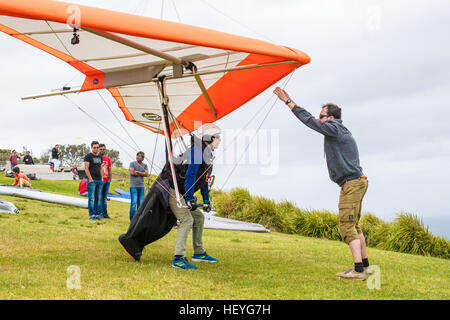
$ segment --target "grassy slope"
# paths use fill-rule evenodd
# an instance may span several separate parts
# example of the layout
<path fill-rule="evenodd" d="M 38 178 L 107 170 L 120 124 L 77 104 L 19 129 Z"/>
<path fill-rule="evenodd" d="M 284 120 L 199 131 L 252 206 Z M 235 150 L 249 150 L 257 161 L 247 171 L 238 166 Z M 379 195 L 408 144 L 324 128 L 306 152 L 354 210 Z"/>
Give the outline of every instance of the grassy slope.
<path fill-rule="evenodd" d="M 199 269 L 195 271 L 174 270 L 170 267 L 176 236 L 175 229 L 162 239 L 148 246 L 144 252 L 141 263 L 135 263 L 125 254 L 116 238 L 128 228 L 128 204 L 109 202 L 111 221 L 93 222 L 88 220 L 88 210 L 30 200 L 1 196 L 5 200 L 13 202 L 22 212 L 18 215 L 0 214 L 0 299 L 450 299 L 450 262 L 446 260 L 384 251 L 375 249 L 368 249 L 371 262 L 381 267 L 381 290 L 369 290 L 365 282 L 340 280 L 335 278 L 334 274 L 351 266 L 350 254 L 347 246 L 341 242 L 277 233 L 264 234 L 229 231 L 205 230 L 204 237 L 206 249 L 221 260 L 218 264 L 198 264 Z M 71 195 L 76 195 L 77 182 L 35 181 L 34 186 L 39 189 Z M 81 290 L 66 289 L 67 269 L 71 264 L 81 267 Z M 0 183 L 9 184 L 12 180 L 0 176 Z M 189 239 L 187 255 L 192 255 L 192 247 Z"/>

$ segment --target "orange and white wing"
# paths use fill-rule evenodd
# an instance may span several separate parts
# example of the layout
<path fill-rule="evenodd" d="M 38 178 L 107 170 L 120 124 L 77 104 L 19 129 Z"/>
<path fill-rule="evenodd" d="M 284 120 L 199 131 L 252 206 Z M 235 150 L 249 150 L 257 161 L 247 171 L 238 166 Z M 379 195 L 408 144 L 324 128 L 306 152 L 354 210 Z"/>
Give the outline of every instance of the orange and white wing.
<path fill-rule="evenodd" d="M 214 122 L 238 108 L 302 65 L 309 63 L 310 59 L 306 54 L 298 50 L 258 40 L 193 26 L 80 5 L 46 0 L 0 0 L 0 31 L 36 47 L 64 61 L 86 75 L 81 91 L 107 89 L 117 102 L 126 119 L 155 132 L 161 132 L 160 96 L 157 84 L 159 76 L 165 76 L 167 93 L 170 98 L 170 109 L 176 121 L 179 127 L 191 131 L 196 130 L 196 123 Z M 74 31 L 67 23 L 74 19 L 75 14 L 80 28 L 77 32 L 80 42 L 74 46 L 71 42 Z M 177 61 L 187 61 L 195 64 L 197 73 L 193 74 L 180 66 Z"/>

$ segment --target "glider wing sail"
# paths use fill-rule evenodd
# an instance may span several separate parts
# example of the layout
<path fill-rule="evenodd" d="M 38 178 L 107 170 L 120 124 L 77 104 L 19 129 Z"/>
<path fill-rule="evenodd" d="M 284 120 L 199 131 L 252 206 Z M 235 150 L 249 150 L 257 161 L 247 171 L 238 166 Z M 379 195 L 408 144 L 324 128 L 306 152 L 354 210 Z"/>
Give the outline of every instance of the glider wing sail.
<path fill-rule="evenodd" d="M 171 124 L 190 131 L 196 130 L 196 123 L 214 122 L 238 108 L 300 66 L 309 63 L 310 58 L 301 51 L 257 40 L 224 33 L 217 31 L 167 21 L 56 1 L 42 0 L 0 0 L 0 31 L 36 47 L 64 61 L 83 73 L 86 77 L 80 91 L 107 89 L 117 102 L 126 119 L 155 132 L 162 133 L 161 97 L 158 88 L 158 79 L 165 78 L 167 95 L 170 99 Z"/>

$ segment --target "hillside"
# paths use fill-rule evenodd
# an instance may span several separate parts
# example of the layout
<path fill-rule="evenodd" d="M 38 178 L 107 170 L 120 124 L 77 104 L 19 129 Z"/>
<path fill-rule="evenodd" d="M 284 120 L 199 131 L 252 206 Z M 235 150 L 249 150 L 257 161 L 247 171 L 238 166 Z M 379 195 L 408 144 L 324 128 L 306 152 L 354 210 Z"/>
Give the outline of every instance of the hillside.
<path fill-rule="evenodd" d="M 351 266 L 350 254 L 347 246 L 342 242 L 274 232 L 267 234 L 227 231 L 205 230 L 204 238 L 207 251 L 220 259 L 219 264 L 197 264 L 200 269 L 193 271 L 176 270 L 170 267 L 175 242 L 176 230 L 171 231 L 166 237 L 150 245 L 145 249 L 141 263 L 135 263 L 125 254 L 116 238 L 128 228 L 128 204 L 109 202 L 109 213 L 113 220 L 97 222 L 88 221 L 88 210 L 30 200 L 1 196 L 0 198 L 14 203 L 22 212 L 17 215 L 0 214 L 0 299 L 340 299 L 450 299 L 450 260 L 392 252 L 369 248 L 368 252 L 371 263 L 381 268 L 381 288 L 372 290 L 367 287 L 367 282 L 339 280 L 334 274 Z M 37 181 L 33 184 L 39 189 L 74 196 L 77 192 L 78 181 Z M 66 284 L 70 274 L 66 272 L 70 266 L 78 266 L 80 270 L 81 289 L 68 290 Z M 9 184 L 13 180 L 0 176 L 0 183 Z M 188 255 L 192 255 L 192 245 L 188 239 Z"/>

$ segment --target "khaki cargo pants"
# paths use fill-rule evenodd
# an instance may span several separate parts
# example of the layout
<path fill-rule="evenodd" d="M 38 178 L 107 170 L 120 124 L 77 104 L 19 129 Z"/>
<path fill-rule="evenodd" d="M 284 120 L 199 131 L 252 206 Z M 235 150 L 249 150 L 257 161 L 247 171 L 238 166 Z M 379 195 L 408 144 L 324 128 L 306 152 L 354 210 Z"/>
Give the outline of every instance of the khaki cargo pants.
<path fill-rule="evenodd" d="M 367 190 L 368 186 L 368 180 L 363 177 L 356 179 L 347 181 L 341 188 L 341 191 L 339 201 L 339 230 L 343 241 L 348 244 L 352 241 L 358 239 L 362 231 L 359 225 L 359 221 L 361 217 L 362 201 Z"/>
<path fill-rule="evenodd" d="M 205 251 L 202 239 L 204 224 L 204 216 L 202 212 L 199 208 L 191 212 L 188 208 L 179 208 L 177 205 L 175 190 L 171 188 L 170 191 L 169 202 L 169 206 L 180 223 L 177 235 L 175 251 L 175 255 L 186 256 L 186 245 L 188 236 L 191 229 L 193 230 L 192 234 L 194 254 L 203 254 Z M 185 206 L 185 200 L 181 199 L 183 206 Z"/>

